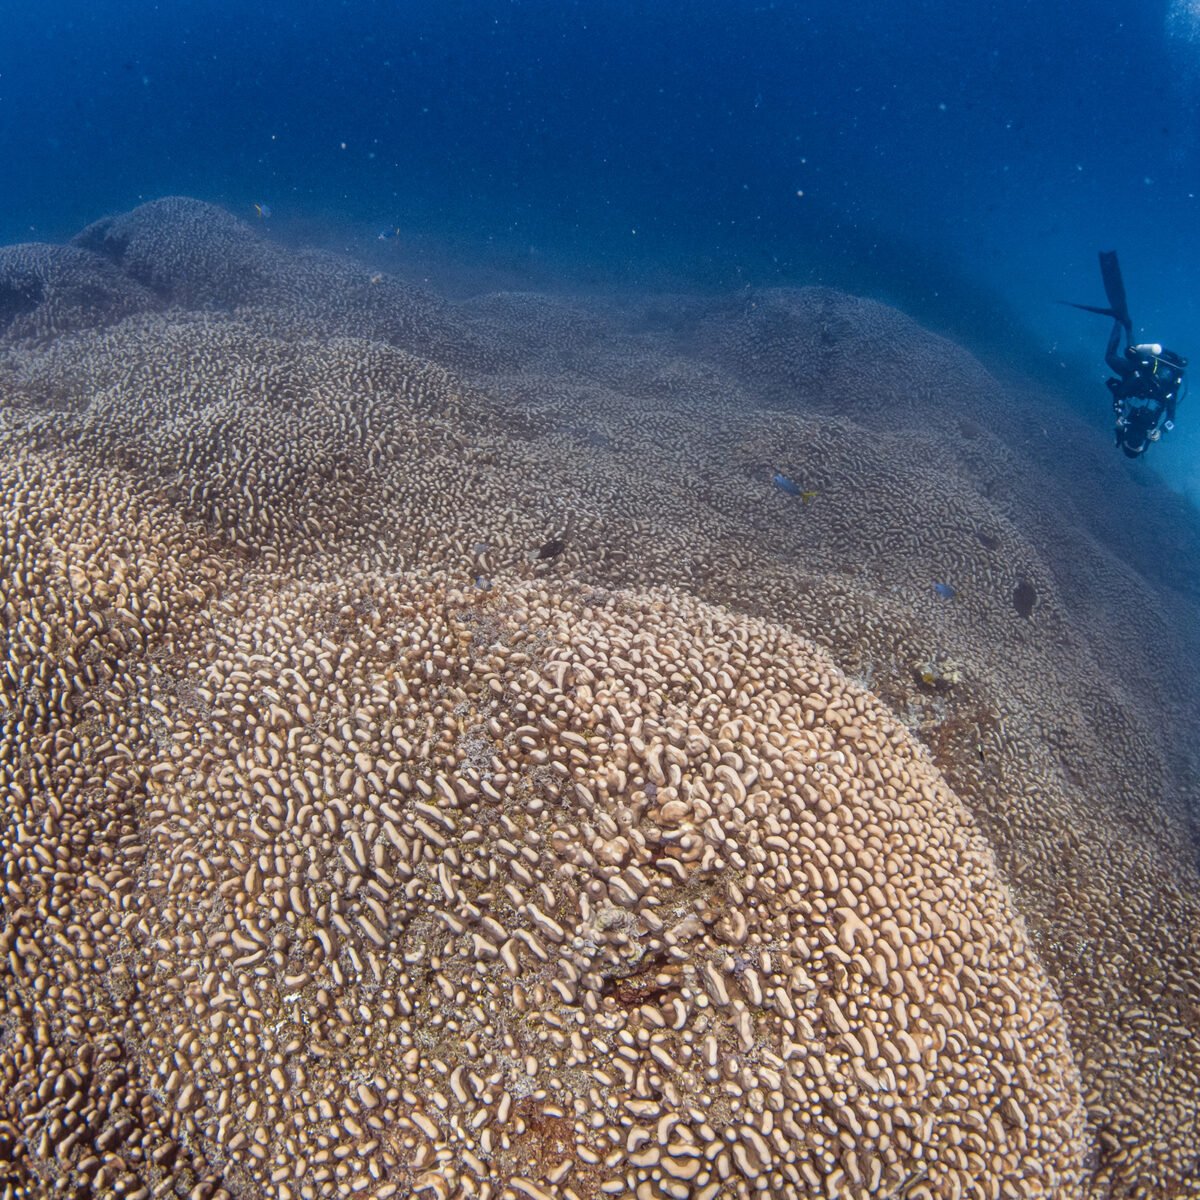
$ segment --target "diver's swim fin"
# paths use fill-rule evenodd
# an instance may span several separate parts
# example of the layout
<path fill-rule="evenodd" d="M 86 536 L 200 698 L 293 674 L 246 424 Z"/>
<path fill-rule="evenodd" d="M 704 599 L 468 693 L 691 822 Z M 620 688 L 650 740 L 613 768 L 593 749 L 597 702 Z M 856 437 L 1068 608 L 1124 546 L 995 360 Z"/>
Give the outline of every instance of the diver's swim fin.
<path fill-rule="evenodd" d="M 1125 291 L 1116 251 L 1099 253 L 1101 272 L 1109 307 L 1103 307 L 1067 302 L 1060 302 L 1072 307 L 1113 318 L 1125 328 L 1127 335 L 1132 336 L 1132 321 L 1129 313 Z"/>
<path fill-rule="evenodd" d="M 1061 304 L 1105 316 L 1111 317 L 1125 324 L 1123 316 L 1114 309 L 1071 302 L 1063 301 L 1059 301 Z"/>
<path fill-rule="evenodd" d="M 1128 308 L 1125 290 L 1116 251 L 1099 252 L 1100 268 L 1110 310 L 1115 319 L 1125 327 L 1127 331 L 1131 331 L 1132 323 Z"/>

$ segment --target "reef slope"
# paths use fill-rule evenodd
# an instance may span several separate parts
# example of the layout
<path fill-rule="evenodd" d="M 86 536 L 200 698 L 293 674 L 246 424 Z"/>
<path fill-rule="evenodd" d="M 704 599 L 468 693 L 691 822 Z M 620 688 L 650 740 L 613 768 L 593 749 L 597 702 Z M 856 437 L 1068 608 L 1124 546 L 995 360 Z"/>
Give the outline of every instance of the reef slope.
<path fill-rule="evenodd" d="M 1189 1196 L 1197 1191 L 1200 995 L 1194 797 L 1196 538 L 1191 516 L 1118 475 L 1101 439 L 1045 398 L 1003 388 L 969 355 L 880 304 L 821 289 L 634 300 L 496 293 L 456 304 L 332 256 L 286 251 L 210 205 L 173 197 L 91 226 L 72 247 L 10 247 L 0 259 L 0 421 L 4 594 L 4 1035 L 0 1042 L 6 1150 L 14 1180 L 96 1190 L 193 1186 L 199 1195 L 577 1195 L 851 1194 Z M 772 486 L 781 471 L 804 496 Z"/>

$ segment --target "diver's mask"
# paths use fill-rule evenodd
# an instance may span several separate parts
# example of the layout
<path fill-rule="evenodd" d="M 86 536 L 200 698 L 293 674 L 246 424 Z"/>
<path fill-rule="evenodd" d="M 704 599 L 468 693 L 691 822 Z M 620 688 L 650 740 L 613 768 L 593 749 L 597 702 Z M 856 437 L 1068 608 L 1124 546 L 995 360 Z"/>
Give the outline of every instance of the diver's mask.
<path fill-rule="evenodd" d="M 1131 458 L 1137 458 L 1146 452 L 1155 431 L 1147 429 L 1147 423 L 1139 410 L 1135 410 L 1123 424 L 1119 423 L 1116 430 L 1117 443 L 1125 454 Z"/>

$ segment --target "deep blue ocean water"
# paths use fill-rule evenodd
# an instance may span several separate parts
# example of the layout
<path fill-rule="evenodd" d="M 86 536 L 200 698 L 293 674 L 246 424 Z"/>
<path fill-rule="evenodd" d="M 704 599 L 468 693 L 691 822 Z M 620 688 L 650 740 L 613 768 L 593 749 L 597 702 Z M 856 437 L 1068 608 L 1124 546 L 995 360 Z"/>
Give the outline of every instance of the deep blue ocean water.
<path fill-rule="evenodd" d="M 1200 5 L 1185 0 L 964 5 L 956 0 L 842 0 L 838 3 L 586 0 L 442 0 L 438 4 L 313 0 L 261 5 L 209 0 L 16 3 L 0 2 L 0 242 L 65 239 L 94 218 L 170 192 L 218 201 L 249 220 L 266 203 L 272 234 L 353 247 L 394 225 L 408 243 L 436 244 L 482 269 L 593 282 L 719 287 L 818 280 L 884 298 L 983 352 L 990 365 L 1038 371 L 1106 426 L 1102 320 L 1055 305 L 1057 298 L 1102 302 L 1095 251 L 1120 249 L 1138 333 L 1200 360 L 1200 138 Z M 1200 494 L 1200 392 L 1152 463 L 1175 483 Z"/>

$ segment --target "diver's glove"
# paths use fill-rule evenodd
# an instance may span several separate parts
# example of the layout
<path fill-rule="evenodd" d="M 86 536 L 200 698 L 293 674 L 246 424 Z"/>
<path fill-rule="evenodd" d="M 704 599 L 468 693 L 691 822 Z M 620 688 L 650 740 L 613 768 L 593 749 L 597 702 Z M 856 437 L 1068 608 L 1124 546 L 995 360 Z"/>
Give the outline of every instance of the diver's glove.
<path fill-rule="evenodd" d="M 1127 417 L 1119 415 L 1116 421 L 1116 426 L 1118 429 L 1122 429 L 1126 427 L 1128 423 Z"/>

